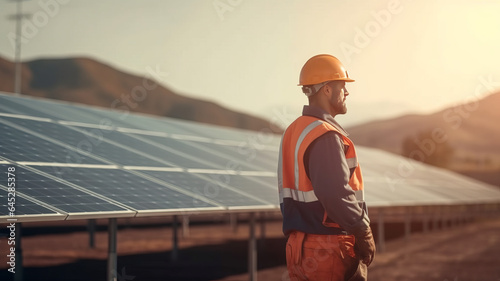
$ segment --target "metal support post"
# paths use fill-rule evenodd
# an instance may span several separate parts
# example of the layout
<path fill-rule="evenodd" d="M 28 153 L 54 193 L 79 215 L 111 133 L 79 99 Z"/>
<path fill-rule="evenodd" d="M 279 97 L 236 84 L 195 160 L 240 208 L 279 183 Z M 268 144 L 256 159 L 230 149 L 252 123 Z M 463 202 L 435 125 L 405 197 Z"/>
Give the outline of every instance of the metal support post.
<path fill-rule="evenodd" d="M 266 223 L 265 212 L 261 212 L 263 213 L 260 213 L 260 247 L 265 247 L 265 239 L 266 227 Z"/>
<path fill-rule="evenodd" d="M 448 220 L 449 208 L 445 207 L 441 207 L 441 213 L 442 221 L 441 228 L 442 230 L 446 230 L 448 227 Z"/>
<path fill-rule="evenodd" d="M 108 266 L 107 270 L 108 276 L 107 281 L 117 281 L 117 218 L 110 218 L 108 226 Z"/>
<path fill-rule="evenodd" d="M 429 219 L 428 210 L 429 209 L 425 208 L 423 214 L 423 233 L 426 234 L 429 232 Z"/>
<path fill-rule="evenodd" d="M 95 248 L 95 238 L 96 220 L 94 219 L 89 219 L 88 222 L 87 229 L 88 227 L 89 237 L 89 248 Z"/>
<path fill-rule="evenodd" d="M 173 246 L 172 244 L 171 259 L 173 261 L 177 261 L 178 257 L 178 229 L 177 225 L 178 223 L 178 219 L 176 215 L 173 216 L 172 227 L 172 240 Z"/>
<path fill-rule="evenodd" d="M 237 233 L 238 223 L 238 218 L 236 213 L 230 213 L 229 216 L 230 224 L 232 228 L 233 232 L 233 233 Z"/>
<path fill-rule="evenodd" d="M 189 215 L 184 215 L 182 218 L 182 233 L 183 237 L 189 237 L 190 233 L 189 224 L 190 220 L 189 219 Z"/>
<path fill-rule="evenodd" d="M 451 215 L 450 224 L 450 228 L 455 228 L 457 225 L 457 215 L 453 214 Z"/>
<path fill-rule="evenodd" d="M 22 0 L 17 0 L 17 4 L 16 25 L 16 34 L 15 57 L 15 75 L 14 92 L 17 94 L 21 94 L 22 83 L 21 78 L 22 73 L 21 56 L 21 39 L 22 37 L 21 32 L 22 19 L 25 15 L 22 14 Z"/>
<path fill-rule="evenodd" d="M 21 223 L 15 223 L 15 244 L 16 242 L 15 251 L 15 256 L 16 260 L 15 267 L 16 265 L 15 271 L 15 275 L 14 280 L 16 281 L 20 281 L 24 280 L 23 260 L 22 247 L 22 227 Z"/>
<path fill-rule="evenodd" d="M 384 215 L 382 210 L 379 210 L 378 219 L 378 243 L 377 250 L 381 252 L 384 252 L 385 250 L 385 238 L 384 219 Z"/>
<path fill-rule="evenodd" d="M 249 224 L 250 222 L 249 229 L 249 241 L 248 258 L 248 262 L 249 280 L 252 281 L 257 281 L 257 249 L 256 245 L 255 228 L 255 213 L 250 213 Z"/>
<path fill-rule="evenodd" d="M 434 218 L 432 223 L 433 225 L 432 230 L 433 232 L 438 230 L 439 226 L 439 217 L 440 215 L 439 210 L 437 207 L 435 210 Z"/>
<path fill-rule="evenodd" d="M 410 208 L 406 208 L 405 219 L 405 240 L 408 241 L 410 240 L 411 230 L 411 222 L 412 218 L 411 214 L 411 210 Z"/>

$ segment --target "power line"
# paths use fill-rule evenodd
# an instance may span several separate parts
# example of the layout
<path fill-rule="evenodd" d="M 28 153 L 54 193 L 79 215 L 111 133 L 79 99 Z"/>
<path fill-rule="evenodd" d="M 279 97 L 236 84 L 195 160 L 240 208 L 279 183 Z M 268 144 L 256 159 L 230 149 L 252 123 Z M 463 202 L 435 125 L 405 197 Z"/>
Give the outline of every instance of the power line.
<path fill-rule="evenodd" d="M 16 2 L 17 6 L 16 10 L 16 14 L 9 16 L 8 18 L 16 21 L 16 38 L 15 43 L 16 41 L 15 48 L 15 71 L 14 92 L 17 94 L 21 94 L 22 89 L 21 72 L 21 36 L 22 22 L 23 18 L 29 18 L 31 14 L 23 14 L 22 9 L 22 2 L 26 0 L 10 0 Z"/>

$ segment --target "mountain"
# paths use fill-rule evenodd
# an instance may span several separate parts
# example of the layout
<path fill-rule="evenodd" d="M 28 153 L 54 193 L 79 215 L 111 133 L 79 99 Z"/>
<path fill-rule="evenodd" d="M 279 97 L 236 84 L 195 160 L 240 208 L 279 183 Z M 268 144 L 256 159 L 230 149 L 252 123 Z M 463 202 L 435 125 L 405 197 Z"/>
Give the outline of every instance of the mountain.
<path fill-rule="evenodd" d="M 391 152 L 408 156 L 408 152 L 416 159 L 432 157 L 432 153 L 438 153 L 438 148 L 444 145 L 450 148 L 452 152 L 449 162 L 444 167 L 500 186 L 500 92 L 486 95 L 463 104 L 455 106 L 427 115 L 406 115 L 395 118 L 370 122 L 348 128 L 351 137 L 356 144 L 382 149 Z M 403 143 L 405 141 L 410 144 L 413 150 L 403 151 Z"/>
<path fill-rule="evenodd" d="M 264 119 L 241 113 L 225 108 L 213 102 L 182 96 L 155 82 L 154 77 L 142 77 L 126 73 L 105 64 L 89 58 L 66 58 L 62 59 L 44 59 L 34 60 L 22 63 L 22 94 L 110 108 L 126 110 L 225 126 L 259 131 L 263 129 L 277 128 Z M 14 92 L 14 63 L 0 57 L 0 91 Z"/>

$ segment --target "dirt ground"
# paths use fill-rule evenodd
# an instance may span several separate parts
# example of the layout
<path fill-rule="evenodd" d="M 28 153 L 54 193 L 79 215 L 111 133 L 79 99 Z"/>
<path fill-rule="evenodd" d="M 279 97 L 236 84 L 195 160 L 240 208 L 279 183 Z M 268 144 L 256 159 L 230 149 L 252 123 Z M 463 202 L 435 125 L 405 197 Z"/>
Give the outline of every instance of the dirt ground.
<path fill-rule="evenodd" d="M 248 280 L 247 269 L 248 225 L 242 222 L 235 231 L 229 224 L 197 224 L 190 226 L 189 235 L 179 235 L 179 249 L 177 261 L 171 261 L 172 229 L 166 224 L 162 227 L 147 224 L 140 226 L 120 226 L 118 234 L 118 281 L 133 280 L 209 280 L 228 281 Z M 404 280 L 457 281 L 500 281 L 500 218 L 471 223 L 426 234 L 418 233 L 412 235 L 409 242 L 402 238 L 386 242 L 386 252 L 376 254 L 374 263 L 369 268 L 369 280 L 399 281 Z M 107 234 L 105 227 L 98 227 L 95 249 L 88 246 L 88 235 L 84 226 L 60 227 L 43 228 L 35 227 L 25 228 L 22 242 L 25 280 L 49 280 L 53 281 L 92 280 L 106 280 Z M 258 280 L 287 280 L 284 250 L 285 241 L 281 233 L 281 226 L 279 221 L 266 222 L 265 231 L 267 239 L 258 242 Z M 0 240 L 1 249 L 0 264 L 0 280 L 12 280 L 13 274 L 7 272 L 6 261 L 7 240 L 3 236 Z M 261 229 L 257 226 L 256 232 L 260 238 Z"/>

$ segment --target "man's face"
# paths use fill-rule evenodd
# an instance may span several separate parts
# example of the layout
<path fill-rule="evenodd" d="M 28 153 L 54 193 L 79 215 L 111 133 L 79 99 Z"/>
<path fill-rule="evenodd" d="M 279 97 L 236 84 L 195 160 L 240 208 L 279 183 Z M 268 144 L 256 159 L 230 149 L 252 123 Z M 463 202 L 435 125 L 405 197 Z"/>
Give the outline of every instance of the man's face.
<path fill-rule="evenodd" d="M 330 92 L 329 100 L 331 111 L 332 112 L 336 114 L 345 114 L 347 111 L 347 107 L 345 102 L 346 98 L 349 94 L 345 88 L 345 81 L 333 81 L 328 84 L 327 84 L 330 88 Z"/>

